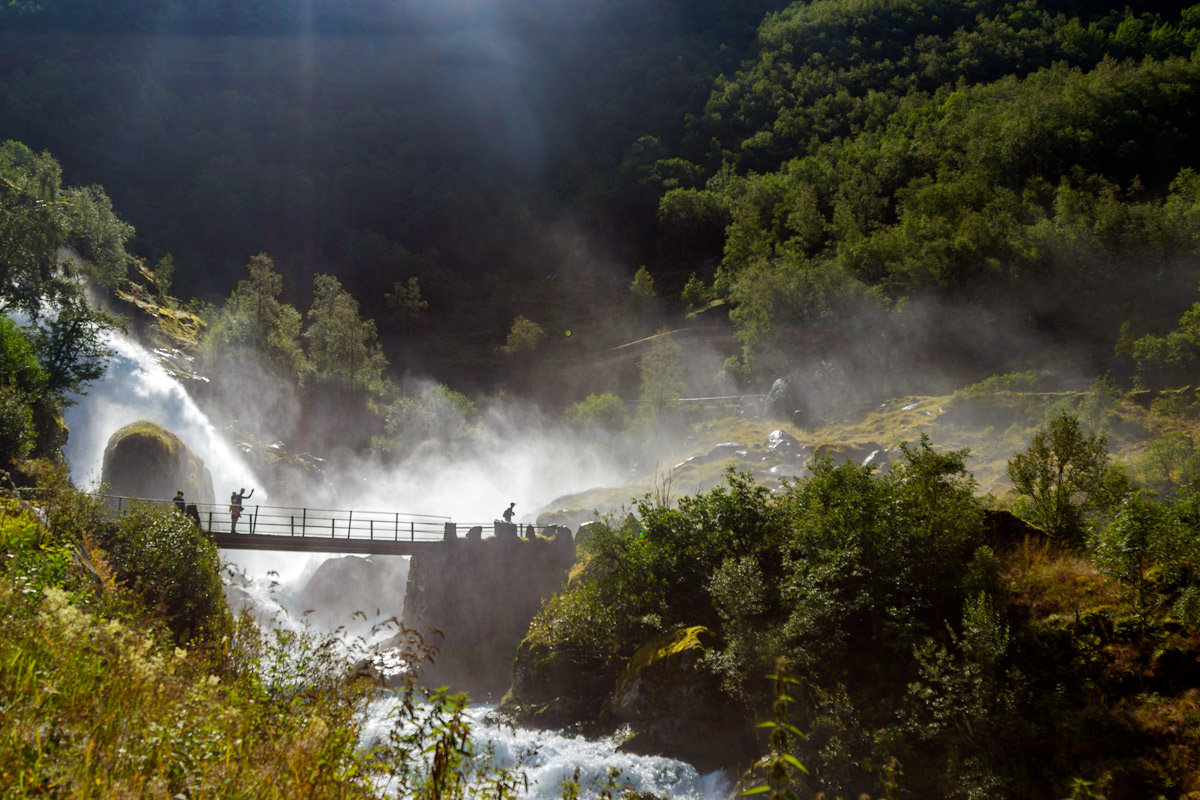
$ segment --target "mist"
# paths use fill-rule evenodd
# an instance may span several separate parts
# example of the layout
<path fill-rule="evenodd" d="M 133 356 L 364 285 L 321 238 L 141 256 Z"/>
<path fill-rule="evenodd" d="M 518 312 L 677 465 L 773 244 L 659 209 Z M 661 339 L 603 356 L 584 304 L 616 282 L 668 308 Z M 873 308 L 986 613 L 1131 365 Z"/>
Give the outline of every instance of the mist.
<path fill-rule="evenodd" d="M 167 371 L 153 354 L 121 334 L 109 332 L 104 340 L 113 353 L 103 377 L 87 385 L 85 394 L 73 397 L 63 416 L 70 433 L 63 453 L 71 469 L 71 478 L 76 485 L 92 491 L 101 489 L 101 463 L 109 438 L 121 427 L 139 420 L 150 420 L 175 433 L 207 466 L 214 479 L 214 497 L 220 498 L 225 484 L 255 486 L 263 483 L 238 451 L 221 434 L 178 381 Z"/>

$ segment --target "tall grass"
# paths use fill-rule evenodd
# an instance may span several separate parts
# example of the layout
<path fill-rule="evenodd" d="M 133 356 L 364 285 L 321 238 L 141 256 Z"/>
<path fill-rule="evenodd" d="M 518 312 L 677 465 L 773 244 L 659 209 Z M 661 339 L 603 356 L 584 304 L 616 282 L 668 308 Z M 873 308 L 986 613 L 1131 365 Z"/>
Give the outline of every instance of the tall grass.
<path fill-rule="evenodd" d="M 0 798 L 271 798 L 466 797 L 485 789 L 490 797 L 512 797 L 518 780 L 512 773 L 472 760 L 463 699 L 443 694 L 425 700 L 410 682 L 401 688 L 391 734 L 379 744 L 364 743 L 362 734 L 369 707 L 383 692 L 377 681 L 352 677 L 348 664 L 328 642 L 305 634 L 264 635 L 247 619 L 219 640 L 178 648 L 168 628 L 114 582 L 100 552 L 62 543 L 27 510 L 9 500 L 0 501 L 0 776 Z"/>

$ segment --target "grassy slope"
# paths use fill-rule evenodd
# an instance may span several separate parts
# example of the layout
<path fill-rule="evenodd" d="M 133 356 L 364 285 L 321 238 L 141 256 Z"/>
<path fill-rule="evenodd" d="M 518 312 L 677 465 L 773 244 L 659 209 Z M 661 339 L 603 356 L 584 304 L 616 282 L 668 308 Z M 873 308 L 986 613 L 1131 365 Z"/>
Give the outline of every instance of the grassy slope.
<path fill-rule="evenodd" d="M 707 490 L 721 483 L 728 465 L 745 467 L 738 459 L 723 458 L 672 473 L 672 467 L 723 442 L 736 442 L 759 448 L 773 430 L 783 430 L 811 447 L 831 446 L 836 453 L 841 446 L 874 443 L 894 452 L 901 443 L 914 442 L 928 434 L 937 450 L 969 449 L 968 467 L 973 473 L 983 494 L 993 494 L 1002 504 L 1011 488 L 1006 473 L 1007 460 L 1028 446 L 1033 432 L 1054 412 L 1063 408 L 1077 409 L 1087 423 L 1089 403 L 1096 403 L 1096 392 L 1090 391 L 1032 393 L 1000 392 L 976 398 L 954 395 L 897 397 L 872 408 L 854 411 L 841 418 L 806 428 L 775 420 L 728 415 L 695 422 L 660 451 L 656 468 L 642 473 L 625 486 L 600 488 L 557 499 L 554 508 L 618 511 L 629 506 L 631 499 L 660 492 L 666 484 L 673 496 Z M 1193 436 L 1200 427 L 1193 419 L 1150 411 L 1151 396 L 1135 393 L 1100 402 L 1099 429 L 1107 435 L 1113 460 L 1136 467 L 1154 438 L 1174 430 Z"/>

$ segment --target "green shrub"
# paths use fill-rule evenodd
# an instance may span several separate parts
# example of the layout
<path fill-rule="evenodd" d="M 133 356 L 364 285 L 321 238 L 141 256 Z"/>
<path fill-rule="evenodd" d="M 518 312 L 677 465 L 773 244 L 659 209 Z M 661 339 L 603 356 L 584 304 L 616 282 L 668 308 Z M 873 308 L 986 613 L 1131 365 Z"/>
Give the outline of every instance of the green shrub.
<path fill-rule="evenodd" d="M 629 429 L 630 418 L 621 398 L 609 392 L 600 395 L 590 394 L 583 400 L 566 408 L 565 417 L 569 423 L 581 429 L 610 434 L 622 433 Z"/>
<path fill-rule="evenodd" d="M 21 330 L 8 317 L 0 316 L 0 468 L 11 468 L 14 462 L 31 454 L 38 443 L 40 429 L 48 426 L 44 424 L 40 425 L 44 403 L 49 401 L 49 377 L 38 361 L 32 345 Z M 57 404 L 52 404 L 51 414 L 57 411 Z"/>
<path fill-rule="evenodd" d="M 148 609 L 160 614 L 180 644 L 195 638 L 212 639 L 228 634 L 232 626 L 223 589 L 219 559 L 216 545 L 186 517 L 172 510 L 164 510 L 147 505 L 136 505 L 120 517 L 116 527 L 110 527 L 98 542 L 116 573 L 117 578 L 138 596 Z"/>
<path fill-rule="evenodd" d="M 957 391 L 953 396 L 954 400 L 969 398 L 990 397 L 1003 392 L 1036 392 L 1039 388 L 1040 381 L 1035 371 L 1016 372 L 994 375 Z"/>

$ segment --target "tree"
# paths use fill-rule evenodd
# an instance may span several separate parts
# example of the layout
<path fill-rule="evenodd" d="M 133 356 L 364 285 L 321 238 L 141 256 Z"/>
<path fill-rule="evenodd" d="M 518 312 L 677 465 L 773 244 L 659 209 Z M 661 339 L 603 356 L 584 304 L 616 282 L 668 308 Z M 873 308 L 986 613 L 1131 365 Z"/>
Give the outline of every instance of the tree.
<path fill-rule="evenodd" d="M 221 308 L 210 316 L 209 325 L 201 347 L 207 369 L 217 375 L 230 371 L 237 364 L 248 363 L 258 372 L 265 364 L 275 376 L 293 383 L 298 381 L 306 366 L 306 359 L 300 341 L 302 318 L 299 311 L 289 304 L 282 302 L 283 276 L 276 271 L 273 259 L 264 252 L 252 257 L 247 265 L 248 276 L 240 280 Z"/>
<path fill-rule="evenodd" d="M 607 392 L 600 395 L 590 394 L 583 400 L 568 407 L 565 413 L 567 421 L 578 428 L 595 430 L 610 434 L 622 433 L 629 427 L 630 419 L 621 398 L 611 393 Z"/>
<path fill-rule="evenodd" d="M 105 372 L 107 359 L 112 353 L 106 342 L 106 333 L 113 325 L 112 319 L 107 315 L 90 307 L 82 295 L 61 298 L 56 309 L 35 319 L 30 326 L 30 339 L 48 376 L 50 391 L 60 396 L 71 393 L 82 394 L 87 383 L 100 377 Z"/>
<path fill-rule="evenodd" d="M 1147 598 L 1150 594 L 1146 574 L 1152 567 L 1170 562 L 1186 548 L 1180 546 L 1184 540 L 1178 523 L 1164 506 L 1152 500 L 1144 492 L 1132 492 L 1119 504 L 1113 517 L 1098 529 L 1091 542 L 1091 554 L 1099 569 L 1128 587 L 1133 608 L 1138 615 L 1144 617 L 1147 612 Z"/>
<path fill-rule="evenodd" d="M 308 327 L 303 334 L 309 343 L 308 355 L 317 378 L 334 381 L 357 395 L 380 391 L 382 384 L 382 372 L 388 364 L 378 340 L 375 321 L 360 317 L 358 303 L 342 286 L 335 276 L 324 274 L 314 276 L 312 304 L 307 314 Z"/>
<path fill-rule="evenodd" d="M 404 324 L 412 324 L 422 317 L 430 307 L 429 302 L 423 297 L 418 276 L 410 276 L 405 284 L 400 281 L 394 282 L 392 292 L 386 293 L 385 298 L 389 308 L 396 312 Z"/>
<path fill-rule="evenodd" d="M 49 390 L 57 395 L 81 391 L 84 384 L 102 375 L 109 352 L 102 337 L 114 324 L 112 318 L 88 305 L 81 278 L 89 277 L 110 288 L 123 279 L 130 259 L 124 248 L 134 229 L 117 218 L 101 188 L 67 189 L 61 186 L 61 167 L 47 152 L 37 155 L 19 142 L 7 141 L 0 148 L 0 311 L 19 311 L 28 321 L 29 337 L 49 377 Z"/>
<path fill-rule="evenodd" d="M 638 417 L 646 421 L 653 421 L 676 407 L 686 386 L 684 378 L 684 368 L 681 349 L 667 331 L 663 330 L 655 336 L 651 347 L 638 362 L 641 379 L 641 392 L 638 403 Z"/>
<path fill-rule="evenodd" d="M 69 226 L 65 203 L 61 195 L 61 167 L 47 154 L 36 155 L 19 142 L 7 141 L 0 148 L 0 307 L 17 309 L 30 316 L 38 315 L 44 301 L 52 301 L 69 290 L 69 282 L 63 280 L 59 268 L 58 252 L 65 243 Z"/>
<path fill-rule="evenodd" d="M 630 303 L 633 311 L 644 318 L 648 318 L 653 313 L 657 300 L 657 294 L 655 290 L 653 278 L 644 265 L 638 268 L 629 287 Z"/>
<path fill-rule="evenodd" d="M 1008 475 L 1019 498 L 1017 510 L 1025 518 L 1057 538 L 1076 543 L 1082 541 L 1084 512 L 1092 505 L 1103 485 L 1109 459 L 1106 436 L 1095 432 L 1084 436 L 1078 416 L 1065 410 L 1036 432 L 1028 449 L 1009 460 L 1007 467 Z"/>
<path fill-rule="evenodd" d="M 26 457 L 33 451 L 38 439 L 38 428 L 34 410 L 49 396 L 49 377 L 41 366 L 31 344 L 18 326 L 6 317 L 0 316 L 0 468 L 11 468 L 14 461 Z"/>
<path fill-rule="evenodd" d="M 537 323 L 519 314 L 512 325 L 505 343 L 500 349 L 501 353 L 506 357 L 512 359 L 524 355 L 532 354 L 539 347 L 546 337 L 545 330 Z"/>

